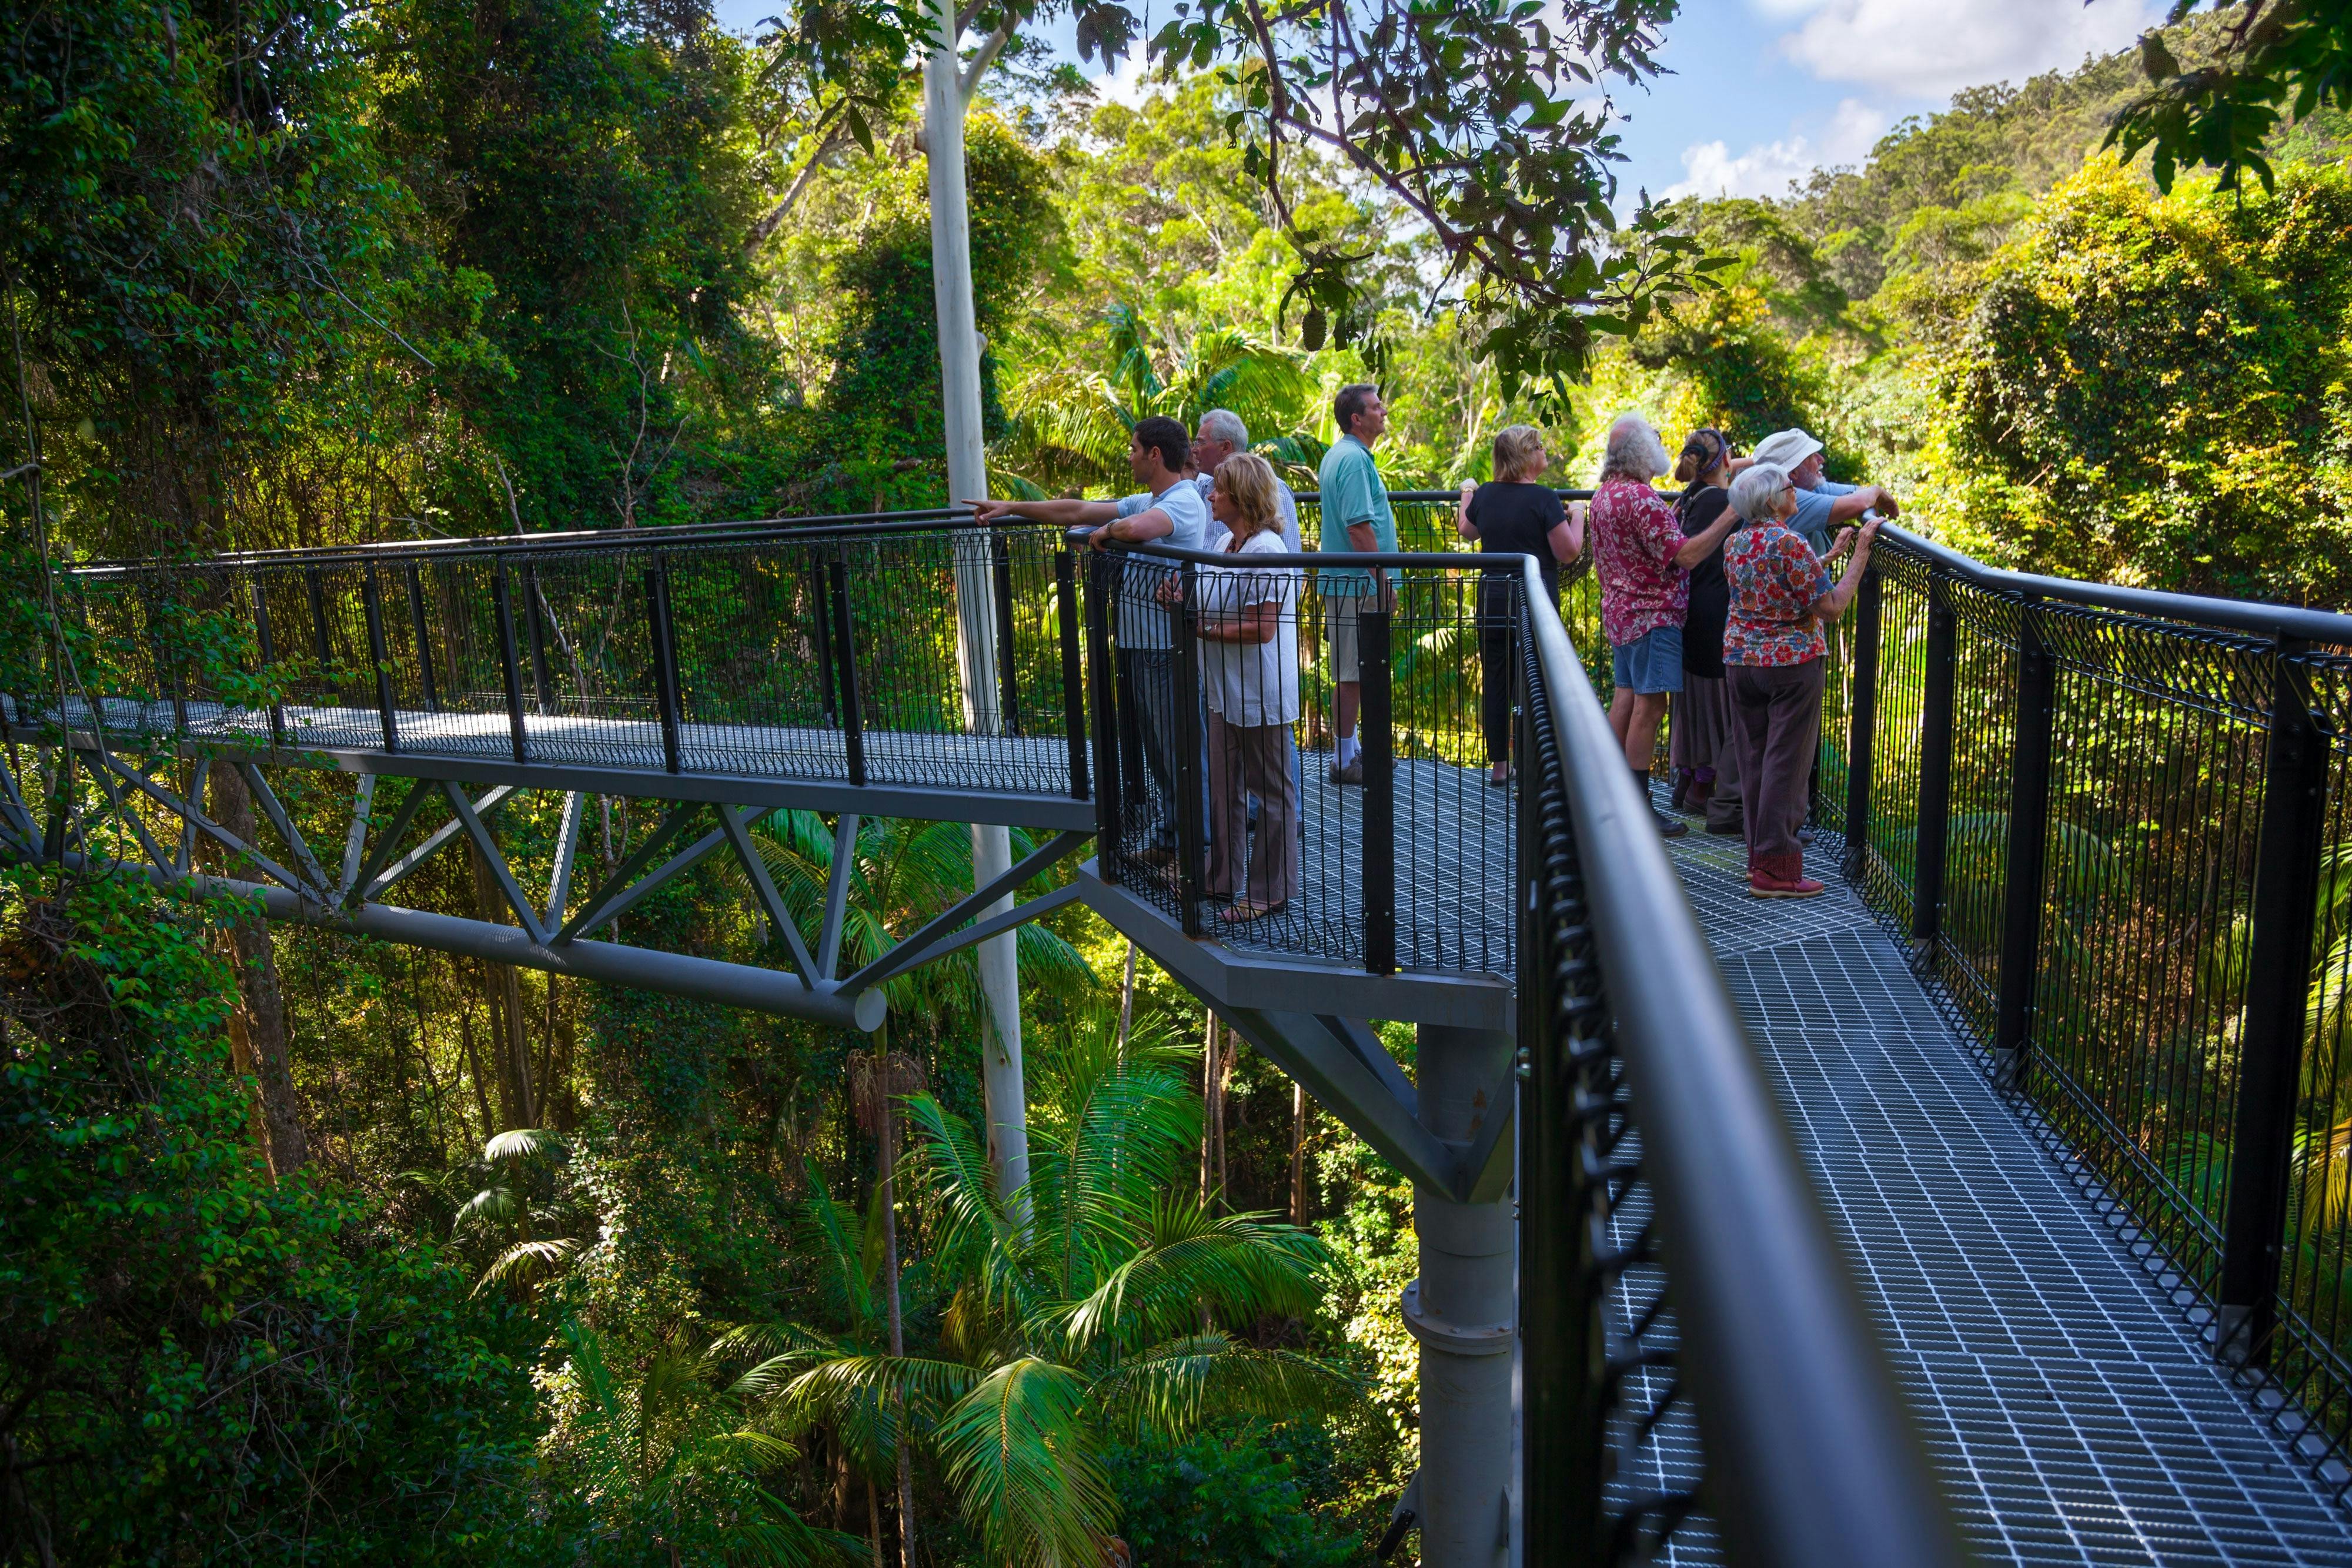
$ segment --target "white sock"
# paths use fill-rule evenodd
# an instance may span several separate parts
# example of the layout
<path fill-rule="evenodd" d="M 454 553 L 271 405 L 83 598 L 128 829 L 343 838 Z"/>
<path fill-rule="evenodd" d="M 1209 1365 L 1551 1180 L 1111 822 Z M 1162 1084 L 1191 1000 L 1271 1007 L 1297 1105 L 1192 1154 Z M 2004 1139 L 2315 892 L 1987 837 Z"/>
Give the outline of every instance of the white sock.
<path fill-rule="evenodd" d="M 1337 756 L 1339 765 L 1343 768 L 1349 765 L 1355 759 L 1360 749 L 1357 736 L 1351 735 L 1339 737 Z"/>

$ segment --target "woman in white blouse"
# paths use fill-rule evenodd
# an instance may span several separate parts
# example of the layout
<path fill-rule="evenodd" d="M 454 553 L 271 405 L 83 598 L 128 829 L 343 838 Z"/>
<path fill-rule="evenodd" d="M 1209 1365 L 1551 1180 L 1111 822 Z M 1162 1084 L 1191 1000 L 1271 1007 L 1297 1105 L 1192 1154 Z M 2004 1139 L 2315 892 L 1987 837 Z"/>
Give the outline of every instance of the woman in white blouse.
<path fill-rule="evenodd" d="M 1297 887 L 1300 862 L 1300 823 L 1291 730 L 1300 715 L 1297 616 L 1304 574 L 1295 566 L 1250 561 L 1245 558 L 1285 555 L 1275 474 L 1264 458 L 1246 453 L 1230 456 L 1216 468 L 1210 502 L 1213 516 L 1228 529 L 1222 552 L 1238 558 L 1233 565 L 1204 569 L 1197 574 L 1198 625 L 1208 717 L 1207 743 L 1213 845 L 1206 887 L 1213 896 L 1234 900 L 1219 918 L 1239 925 L 1280 910 Z M 1250 853 L 1249 800 L 1260 800 L 1256 852 Z"/>

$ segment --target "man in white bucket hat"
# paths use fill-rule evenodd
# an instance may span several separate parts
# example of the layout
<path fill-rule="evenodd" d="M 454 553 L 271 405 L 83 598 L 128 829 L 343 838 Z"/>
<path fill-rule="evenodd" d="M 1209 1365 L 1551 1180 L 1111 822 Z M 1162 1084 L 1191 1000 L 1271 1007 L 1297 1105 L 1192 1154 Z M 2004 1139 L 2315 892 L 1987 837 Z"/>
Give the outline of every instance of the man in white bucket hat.
<path fill-rule="evenodd" d="M 1786 525 L 1804 537 L 1820 557 L 1832 555 L 1835 528 L 1870 511 L 1889 517 L 1899 516 L 1899 506 L 1891 492 L 1879 486 L 1851 486 L 1823 478 L 1822 444 L 1800 427 L 1776 432 L 1757 444 L 1752 455 L 1753 463 L 1772 465 L 1787 471 L 1797 492 L 1798 509 Z"/>

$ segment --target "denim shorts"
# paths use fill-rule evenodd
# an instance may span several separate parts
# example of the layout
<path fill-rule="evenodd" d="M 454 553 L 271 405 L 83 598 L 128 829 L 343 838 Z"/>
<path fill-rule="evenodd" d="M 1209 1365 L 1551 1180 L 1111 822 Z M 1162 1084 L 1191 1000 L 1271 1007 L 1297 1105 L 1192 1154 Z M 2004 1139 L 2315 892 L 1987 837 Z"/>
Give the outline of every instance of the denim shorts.
<path fill-rule="evenodd" d="M 1643 695 L 1683 691 L 1682 627 L 1659 626 L 1627 644 L 1613 647 L 1612 674 L 1616 686 Z"/>

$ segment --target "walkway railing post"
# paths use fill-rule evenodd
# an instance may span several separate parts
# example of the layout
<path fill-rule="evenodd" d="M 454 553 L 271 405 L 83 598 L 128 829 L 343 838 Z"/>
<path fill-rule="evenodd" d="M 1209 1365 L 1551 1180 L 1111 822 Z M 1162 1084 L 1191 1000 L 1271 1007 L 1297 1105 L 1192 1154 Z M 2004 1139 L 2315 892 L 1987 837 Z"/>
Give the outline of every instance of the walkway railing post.
<path fill-rule="evenodd" d="M 257 577 L 248 584 L 257 639 L 258 673 L 267 676 L 275 663 L 272 632 L 263 583 Z M 285 742 L 285 722 L 282 704 L 273 690 L 268 707 L 268 719 L 272 747 L 282 747 Z"/>
<path fill-rule="evenodd" d="M 991 556 L 997 649 L 999 701 L 1002 734 L 1016 737 L 1021 731 L 1016 653 L 1013 574 L 1010 543 L 1000 530 L 992 528 L 987 532 Z"/>
<path fill-rule="evenodd" d="M 1844 821 L 1845 851 L 1843 870 L 1849 878 L 1858 880 L 1866 873 L 1870 859 L 1871 814 L 1882 623 L 1882 579 L 1874 566 L 1866 571 L 1858 588 L 1850 676 L 1846 795 Z"/>
<path fill-rule="evenodd" d="M 1358 614 L 1360 688 L 1360 735 L 1363 778 L 1362 886 L 1366 970 L 1373 974 L 1391 974 L 1396 968 L 1396 881 L 1391 613 L 1364 608 Z"/>
<path fill-rule="evenodd" d="M 509 575 L 503 558 L 493 563 L 492 588 L 499 643 L 502 681 L 509 718 L 513 756 L 516 763 L 527 763 L 529 759 L 517 642 Z"/>
<path fill-rule="evenodd" d="M 2006 1082 L 2017 1082 L 2034 1028 L 2050 803 L 2056 666 L 2043 637 L 2039 601 L 2028 599 L 2020 605 L 2015 668 L 2014 734 L 1998 998 L 1992 1050 L 1997 1073 Z"/>
<path fill-rule="evenodd" d="M 1911 933 L 1918 957 L 1932 965 L 1939 931 L 1944 893 L 1953 759 L 1957 623 L 1948 580 L 1938 571 L 1930 575 L 1928 622 L 1926 640 L 1920 737 L 1921 768 L 1916 816 Z"/>
<path fill-rule="evenodd" d="M 386 752 L 395 752 L 400 748 L 383 612 L 381 590 L 376 567 L 371 562 L 362 569 L 362 583 L 363 605 L 383 742 Z"/>
<path fill-rule="evenodd" d="M 1097 866 L 1106 882 L 1118 882 L 1124 804 L 1118 716 L 1116 711 L 1117 685 L 1109 629 L 1115 566 L 1098 552 L 1088 551 L 1086 606 L 1088 672 L 1091 681 L 1092 727 L 1097 778 Z"/>
<path fill-rule="evenodd" d="M 2276 1320 L 2310 981 L 2320 870 L 2326 849 L 2326 798 L 2330 759 L 2328 739 L 2313 718 L 2296 654 L 2305 644 L 2282 636 L 2275 643 L 2265 783 L 2252 899 L 2252 932 L 2220 1281 L 2216 1349 L 2220 1358 L 2233 1364 L 2266 1364 Z"/>
<path fill-rule="evenodd" d="M 666 772 L 675 775 L 681 771 L 680 744 L 681 707 L 674 631 L 669 597 L 666 558 L 656 552 L 645 574 L 644 590 L 647 602 Z"/>
<path fill-rule="evenodd" d="M 1206 931 L 1203 914 L 1206 832 L 1203 806 L 1205 740 L 1194 614 L 1198 590 L 1193 564 L 1186 560 L 1178 569 L 1179 599 L 1171 612 L 1173 653 L 1171 674 L 1175 727 L 1174 750 L 1175 813 L 1181 924 L 1187 936 L 1199 936 Z"/>
<path fill-rule="evenodd" d="M 1066 546 L 1055 556 L 1056 615 L 1063 689 L 1064 716 L 1068 750 L 1070 793 L 1075 800 L 1087 800 L 1090 793 L 1086 754 L 1086 712 L 1081 663 L 1075 556 Z"/>
<path fill-rule="evenodd" d="M 556 710 L 549 662 L 547 657 L 541 604 L 543 599 L 535 563 L 526 560 L 522 570 L 526 602 L 524 608 L 536 703 L 541 715 L 552 715 Z"/>
<path fill-rule="evenodd" d="M 835 658 L 838 679 L 840 721 L 844 737 L 845 766 L 851 785 L 863 788 L 867 780 L 850 600 L 845 561 L 837 557 L 828 563 L 827 573 L 831 592 L 835 648 Z"/>
<path fill-rule="evenodd" d="M 425 613 L 420 576 L 416 563 L 410 561 L 405 568 L 405 585 L 419 673 L 423 705 L 426 712 L 438 712 L 437 695 L 428 623 Z"/>

